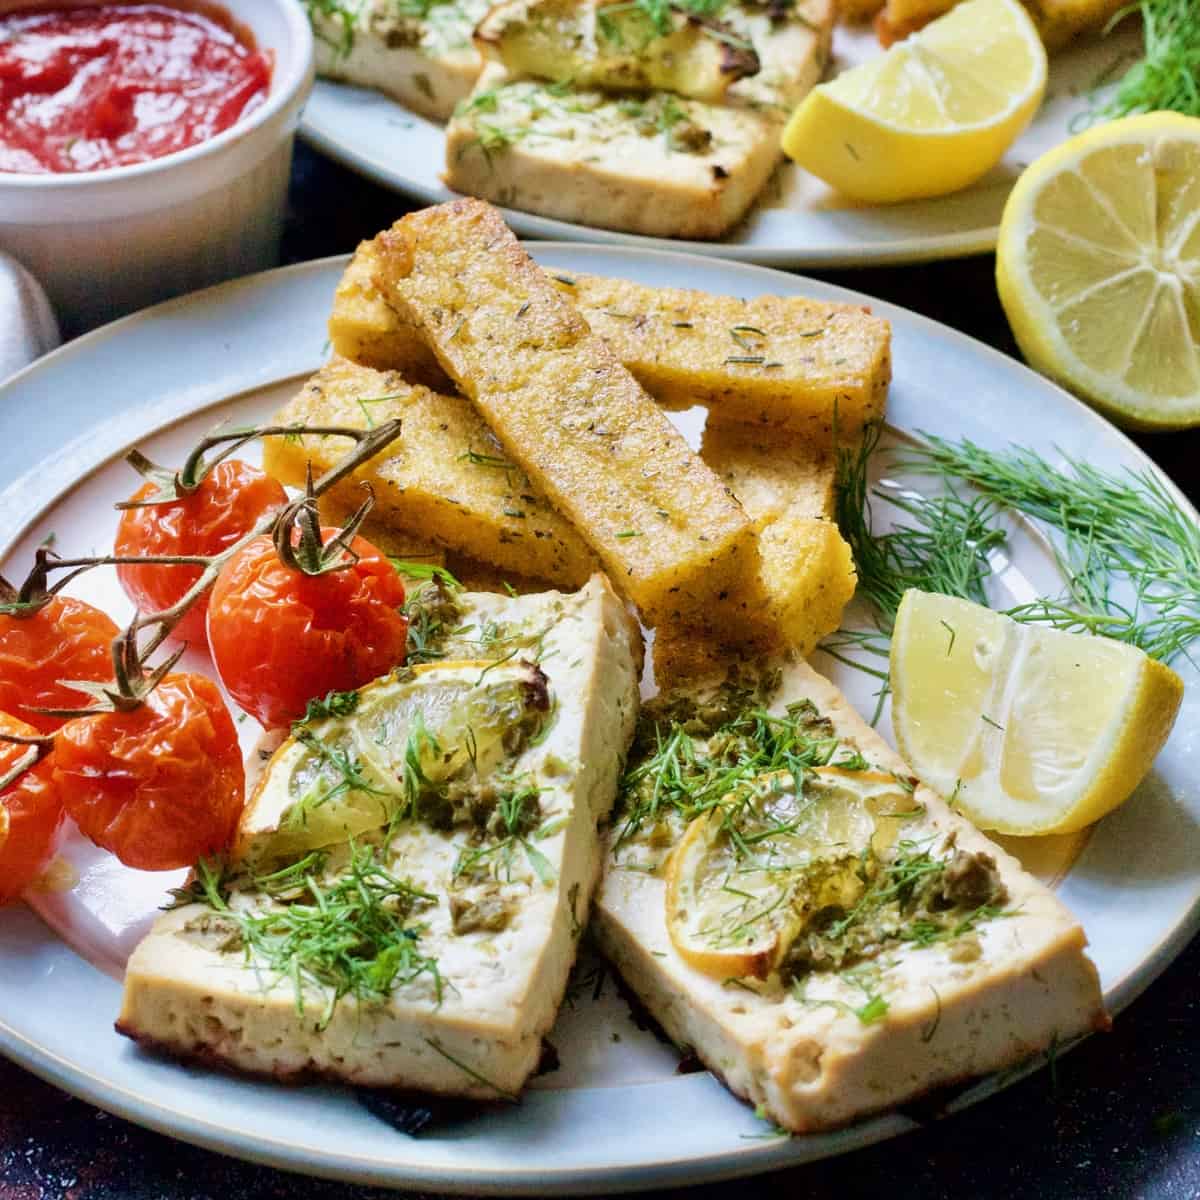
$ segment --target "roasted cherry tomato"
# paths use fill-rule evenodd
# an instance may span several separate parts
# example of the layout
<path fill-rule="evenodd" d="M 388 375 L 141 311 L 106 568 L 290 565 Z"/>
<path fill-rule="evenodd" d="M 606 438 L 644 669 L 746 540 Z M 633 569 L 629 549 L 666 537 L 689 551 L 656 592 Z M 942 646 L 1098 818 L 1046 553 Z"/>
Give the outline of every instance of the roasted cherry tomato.
<path fill-rule="evenodd" d="M 62 685 L 63 680 L 107 681 L 113 677 L 111 643 L 120 630 L 105 613 L 82 601 L 62 596 L 53 596 L 35 614 L 19 617 L 0 613 L 0 711 L 13 713 L 43 732 L 52 732 L 61 726 L 65 720 L 29 711 L 35 707 L 62 708 L 85 708 L 90 702 L 88 695 Z"/>
<path fill-rule="evenodd" d="M 269 537 L 255 539 L 231 558 L 223 568 L 213 588 L 208 615 L 208 635 L 214 663 L 229 694 L 267 728 L 279 727 L 302 716 L 311 697 L 357 688 L 405 661 L 408 622 L 399 610 L 405 599 L 404 585 L 388 559 L 366 540 L 355 536 L 351 544 L 358 560 L 345 568 L 310 576 L 281 562 Z M 321 536 L 328 542 L 338 531 L 324 528 Z"/>
<path fill-rule="evenodd" d="M 264 514 L 287 503 L 283 486 L 260 470 L 238 459 L 224 460 L 206 475 L 195 491 L 175 501 L 122 510 L 114 547 L 116 555 L 168 555 L 209 556 L 221 552 L 247 533 Z M 118 575 L 126 594 L 143 613 L 157 612 L 173 606 L 198 579 L 201 567 L 180 565 L 118 566 Z M 197 601 L 174 630 L 173 637 L 199 647 L 204 646 L 206 596 Z M 148 481 L 130 499 L 141 500 L 154 493 L 156 485 Z"/>
<path fill-rule="evenodd" d="M 57 846 L 64 813 L 59 789 L 54 779 L 52 758 L 45 758 L 20 776 L 0 792 L 0 904 L 13 900 L 36 879 L 51 859 Z M 28 750 L 28 746 L 0 740 L 0 776 L 5 775 Z M 31 725 L 0 711 L 0 733 L 24 736 L 36 735 L 39 731 Z"/>
<path fill-rule="evenodd" d="M 244 769 L 234 723 L 214 682 L 196 673 L 167 674 L 141 706 L 129 712 L 105 712 L 73 720 L 60 729 L 53 754 L 54 778 L 70 814 L 85 835 L 129 866 L 153 871 L 192 865 L 200 856 L 221 851 L 230 844 L 244 804 Z"/>

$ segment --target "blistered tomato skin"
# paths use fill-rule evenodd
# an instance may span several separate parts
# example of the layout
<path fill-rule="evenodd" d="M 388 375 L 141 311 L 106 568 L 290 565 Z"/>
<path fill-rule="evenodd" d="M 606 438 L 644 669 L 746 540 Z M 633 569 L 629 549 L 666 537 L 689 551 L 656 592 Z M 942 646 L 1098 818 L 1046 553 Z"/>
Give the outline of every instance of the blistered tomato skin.
<path fill-rule="evenodd" d="M 45 734 L 59 728 L 65 720 L 30 711 L 35 708 L 84 708 L 92 702 L 86 694 L 63 685 L 62 680 L 104 682 L 113 678 L 111 643 L 120 630 L 108 615 L 81 600 L 55 595 L 38 611 L 22 618 L 0 613 L 0 711 L 14 714 Z"/>
<path fill-rule="evenodd" d="M 25 772 L 0 793 L 0 893 L 0 905 L 14 900 L 35 880 L 49 863 L 58 845 L 64 814 L 60 792 L 54 779 L 52 758 L 46 758 Z M 29 748 L 23 745 L 0 741 L 0 776 L 6 774 Z M 38 732 L 32 725 L 0 711 L 0 733 L 31 737 Z"/>
<path fill-rule="evenodd" d="M 118 555 L 155 555 L 212 556 L 228 548 L 253 528 L 262 516 L 285 505 L 287 498 L 283 486 L 253 465 L 232 459 L 219 463 L 202 481 L 195 491 L 175 501 L 122 510 L 113 551 Z M 118 577 L 128 597 L 143 614 L 165 610 L 177 602 L 201 575 L 200 566 L 167 565 L 125 566 L 118 567 Z M 171 636 L 198 648 L 206 645 L 207 595 L 193 605 Z M 156 490 L 149 482 L 136 491 L 132 500 L 144 500 Z"/>
<path fill-rule="evenodd" d="M 132 868 L 162 870 L 192 865 L 199 857 L 220 852 L 231 843 L 244 803 L 244 768 L 235 726 L 215 684 L 202 675 L 179 673 L 167 675 L 141 706 L 133 711 L 103 713 L 70 721 L 56 736 L 53 777 L 68 812 L 85 835 Z"/>
<path fill-rule="evenodd" d="M 279 728 L 302 716 L 310 699 L 330 692 L 356 689 L 405 662 L 408 622 L 399 610 L 405 599 L 404 586 L 388 559 L 370 543 L 356 536 L 351 545 L 359 560 L 342 569 L 311 577 L 280 562 L 269 537 L 251 541 L 226 564 L 213 587 L 208 616 L 208 636 L 215 666 L 229 695 L 267 728 Z M 338 531 L 324 528 L 323 537 L 327 542 Z"/>

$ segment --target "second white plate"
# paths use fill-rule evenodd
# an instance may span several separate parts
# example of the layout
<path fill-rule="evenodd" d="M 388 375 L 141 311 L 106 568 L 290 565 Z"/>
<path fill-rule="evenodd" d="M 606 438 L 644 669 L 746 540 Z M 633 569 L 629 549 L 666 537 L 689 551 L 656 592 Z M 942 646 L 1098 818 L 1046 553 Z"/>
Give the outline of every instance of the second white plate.
<path fill-rule="evenodd" d="M 1053 57 L 1045 102 L 1033 122 L 996 169 L 972 188 L 945 198 L 890 206 L 853 207 L 816 179 L 790 164 L 781 167 L 744 222 L 719 242 L 668 241 L 560 221 L 505 208 L 506 220 L 519 235 L 680 250 L 687 249 L 752 263 L 788 267 L 828 267 L 917 262 L 993 251 L 1003 206 L 1014 181 L 1029 162 L 1069 137 L 1090 110 L 1092 89 L 1140 53 L 1141 33 L 1136 22 L 1128 22 L 1107 38 L 1081 45 Z M 455 196 L 440 180 L 445 161 L 443 127 L 419 117 L 378 92 L 319 80 L 304 112 L 300 132 L 316 148 L 371 179 L 423 203 L 439 203 Z M 835 32 L 833 73 L 881 53 L 872 32 L 839 27 Z"/>

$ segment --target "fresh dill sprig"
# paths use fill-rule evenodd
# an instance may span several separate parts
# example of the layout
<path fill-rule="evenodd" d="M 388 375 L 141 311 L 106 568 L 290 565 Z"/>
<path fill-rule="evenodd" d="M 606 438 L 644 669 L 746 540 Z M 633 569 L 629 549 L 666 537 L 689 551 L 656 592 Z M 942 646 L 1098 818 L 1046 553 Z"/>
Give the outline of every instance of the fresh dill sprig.
<path fill-rule="evenodd" d="M 836 520 L 850 547 L 858 574 L 858 592 L 872 603 L 879 616 L 882 632 L 889 635 L 904 592 L 911 588 L 954 596 L 987 605 L 984 583 L 991 571 L 988 553 L 1005 542 L 1005 533 L 994 524 L 1002 508 L 996 500 L 986 496 L 965 497 L 949 488 L 940 495 L 924 496 L 914 492 L 869 488 L 869 464 L 879 442 L 880 427 L 870 429 L 856 450 L 838 449 L 836 476 Z M 873 529 L 872 498 L 882 500 L 910 516 L 912 522 L 881 534 Z"/>
<path fill-rule="evenodd" d="M 1088 632 L 1131 643 L 1164 663 L 1186 654 L 1190 644 L 1200 636 L 1200 527 L 1180 506 L 1156 474 L 1149 470 L 1108 472 L 1064 454 L 1061 469 L 1031 449 L 1011 445 L 1002 451 L 987 450 L 967 439 L 953 441 L 926 434 L 927 447 L 907 452 L 899 467 L 935 477 L 966 481 L 987 495 L 1046 524 L 1059 533 L 1056 549 L 1067 589 L 1062 597 L 1040 600 L 1008 610 L 1008 615 L 1022 621 L 1046 623 L 1060 629 Z M 1131 597 L 1118 595 L 1119 586 L 1128 586 Z"/>
<path fill-rule="evenodd" d="M 986 605 L 991 554 L 1007 544 L 1001 518 L 1016 510 L 1056 531 L 1055 550 L 1064 583 L 1064 593 L 1002 610 L 1015 620 L 1123 640 L 1166 663 L 1183 654 L 1200 634 L 1200 529 L 1152 471 L 1107 472 L 1064 455 L 1064 465 L 1058 468 L 1034 450 L 1013 445 L 995 452 L 966 439 L 952 441 L 925 433 L 926 445 L 903 451 L 893 463 L 897 470 L 935 479 L 939 491 L 932 495 L 869 486 L 869 465 L 880 435 L 876 427 L 857 450 L 839 450 L 837 464 L 836 516 L 855 559 L 859 593 L 874 607 L 876 630 L 839 630 L 823 647 L 832 657 L 881 679 L 886 692 L 886 671 L 846 652 L 853 648 L 884 659 L 898 605 L 908 587 L 944 594 Z M 875 533 L 871 500 L 884 500 L 911 519 L 886 533 Z"/>
<path fill-rule="evenodd" d="M 292 980 L 297 1016 L 305 1016 L 305 985 L 318 988 L 327 998 L 316 1023 L 320 1030 L 327 1026 L 341 1000 L 348 995 L 362 1002 L 382 1002 L 398 986 L 429 975 L 439 1004 L 442 996 L 442 982 L 436 960 L 420 952 L 421 929 L 408 923 L 409 915 L 437 899 L 397 877 L 384 865 L 384 851 L 373 845 L 351 844 L 349 861 L 332 881 L 321 878 L 328 857 L 319 850 L 267 875 L 252 875 L 243 882 L 238 894 L 263 896 L 272 903 L 261 909 L 246 909 L 231 903 L 227 867 L 204 859 L 198 865 L 188 900 L 203 899 L 219 916 L 244 953 L 247 966 L 266 970 L 280 978 Z"/>
<path fill-rule="evenodd" d="M 1145 49 L 1144 56 L 1123 75 L 1112 97 L 1089 114 L 1092 119 L 1109 120 L 1140 113 L 1169 110 L 1192 116 L 1200 116 L 1200 27 L 1193 0 L 1140 0 L 1121 9 L 1109 23 L 1106 32 L 1135 13 L 1141 13 Z"/>
<path fill-rule="evenodd" d="M 297 721 L 293 722 L 293 732 L 299 727 L 306 726 L 316 721 L 347 716 L 356 711 L 361 695 L 356 691 L 329 691 L 324 697 L 314 698 L 308 701 L 304 715 Z"/>

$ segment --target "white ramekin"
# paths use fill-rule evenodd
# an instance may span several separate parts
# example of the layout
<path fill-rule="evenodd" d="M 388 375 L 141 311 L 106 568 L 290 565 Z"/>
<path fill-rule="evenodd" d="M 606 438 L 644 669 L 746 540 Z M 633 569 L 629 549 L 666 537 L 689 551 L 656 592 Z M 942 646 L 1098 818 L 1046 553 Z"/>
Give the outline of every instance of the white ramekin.
<path fill-rule="evenodd" d="M 221 0 L 220 6 L 252 33 L 259 48 L 273 52 L 274 64 L 268 100 L 246 118 L 212 139 L 174 154 L 134 165 L 78 174 L 30 175 L 0 173 L 0 246 L 21 262 L 44 284 L 66 333 L 72 335 L 144 306 L 219 281 L 272 266 L 277 262 L 296 125 L 314 79 L 313 39 L 306 13 L 299 0 Z M 0 0 L 0 12 L 64 5 L 26 0 Z M 173 6 L 203 10 L 203 5 L 182 0 Z M 105 0 L 72 0 L 72 6 L 101 4 Z"/>

